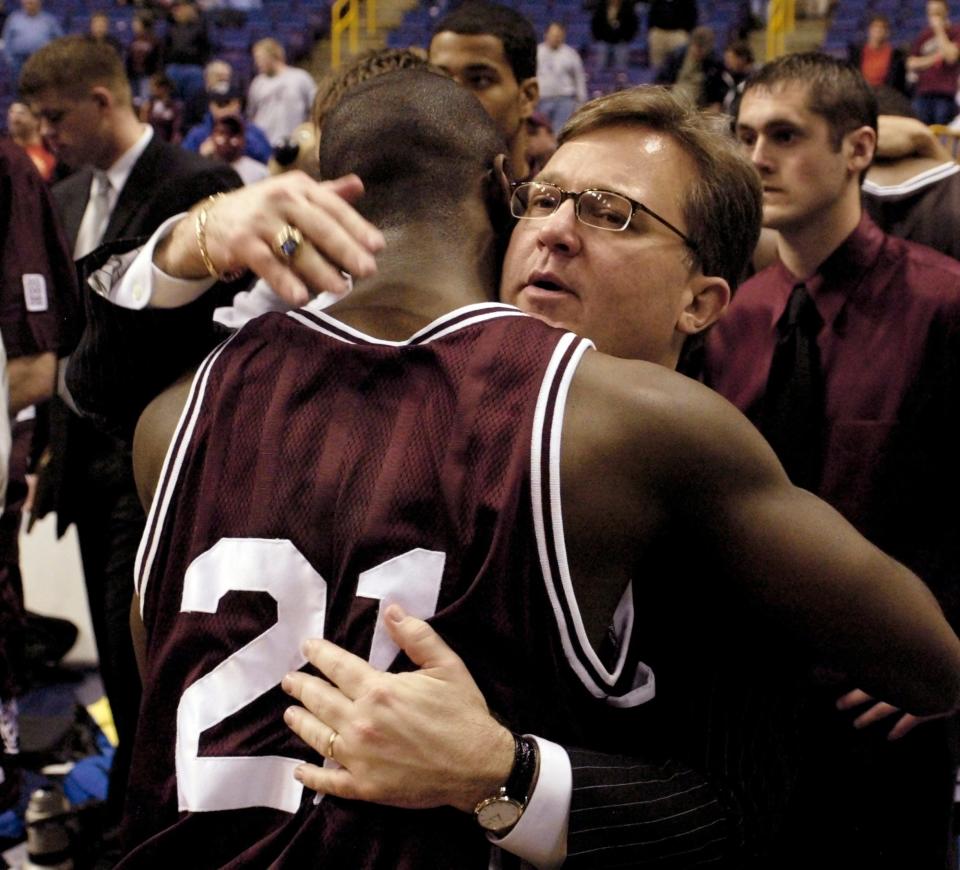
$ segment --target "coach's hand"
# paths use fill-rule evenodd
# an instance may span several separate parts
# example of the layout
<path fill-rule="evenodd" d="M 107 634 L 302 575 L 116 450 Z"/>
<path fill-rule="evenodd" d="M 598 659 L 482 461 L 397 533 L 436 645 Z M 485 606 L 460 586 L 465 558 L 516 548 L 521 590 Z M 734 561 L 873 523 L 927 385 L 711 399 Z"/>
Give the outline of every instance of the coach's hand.
<path fill-rule="evenodd" d="M 207 277 L 209 270 L 200 247 L 202 240 L 209 265 L 221 275 L 249 269 L 266 281 L 276 293 L 292 305 L 299 306 L 323 290 L 343 294 L 348 286 L 340 270 L 360 279 L 376 272 L 374 256 L 385 244 L 381 233 L 351 206 L 363 193 L 363 186 L 356 174 L 319 183 L 298 170 L 283 174 L 198 204 L 155 249 L 154 262 L 162 271 L 176 278 L 195 279 Z M 198 231 L 197 217 L 205 211 L 203 228 Z"/>
<path fill-rule="evenodd" d="M 393 639 L 421 670 L 396 674 L 380 672 L 360 658 L 325 640 L 308 640 L 304 648 L 308 659 L 330 682 L 297 671 L 283 678 L 282 688 L 305 706 L 288 708 L 283 715 L 288 726 L 320 754 L 334 758 L 341 767 L 302 764 L 294 775 L 308 787 L 321 793 L 409 808 L 424 808 L 448 804 L 470 812 L 479 801 L 493 793 L 507 780 L 513 763 L 514 743 L 511 733 L 491 717 L 483 697 L 463 663 L 427 623 L 408 615 L 395 603 L 386 609 L 384 620 Z"/>
<path fill-rule="evenodd" d="M 877 702 L 869 695 L 861 690 L 857 689 L 842 696 L 836 703 L 838 710 L 848 710 L 866 704 L 871 705 L 854 719 L 852 724 L 856 729 L 864 728 L 875 723 L 893 716 L 898 717 L 888 735 L 888 740 L 898 740 L 914 729 L 917 725 L 940 716 L 917 716 L 907 713 L 903 713 L 899 708 L 884 702 Z"/>

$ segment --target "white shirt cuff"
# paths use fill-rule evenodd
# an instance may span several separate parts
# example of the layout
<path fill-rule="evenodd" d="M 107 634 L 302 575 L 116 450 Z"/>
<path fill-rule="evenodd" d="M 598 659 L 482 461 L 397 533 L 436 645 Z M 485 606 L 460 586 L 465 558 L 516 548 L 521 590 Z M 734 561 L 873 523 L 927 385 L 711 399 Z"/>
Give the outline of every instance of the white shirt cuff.
<path fill-rule="evenodd" d="M 145 246 L 138 251 L 112 258 L 90 278 L 106 289 L 94 288 L 116 305 L 130 309 L 141 309 L 148 306 L 156 308 L 174 308 L 186 305 L 196 300 L 216 282 L 213 278 L 194 280 L 176 278 L 165 273 L 154 265 L 153 256 L 156 245 L 167 236 L 187 213 L 183 213 L 170 218 L 157 229 Z M 104 272 L 110 273 L 108 282 L 99 277 Z"/>
<path fill-rule="evenodd" d="M 540 870 L 553 870 L 560 867 L 566 858 L 566 844 L 572 785 L 572 773 L 569 758 L 562 747 L 549 741 L 529 735 L 537 742 L 540 754 L 540 768 L 535 788 L 519 821 L 509 834 L 500 839 L 488 834 L 488 839 L 497 846 L 515 855 Z"/>

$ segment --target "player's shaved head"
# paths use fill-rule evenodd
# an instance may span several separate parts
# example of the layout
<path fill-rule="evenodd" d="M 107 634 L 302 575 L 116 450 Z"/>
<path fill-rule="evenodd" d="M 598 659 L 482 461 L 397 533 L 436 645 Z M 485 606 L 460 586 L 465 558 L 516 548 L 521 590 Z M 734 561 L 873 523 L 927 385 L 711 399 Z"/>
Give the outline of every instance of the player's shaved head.
<path fill-rule="evenodd" d="M 320 167 L 323 178 L 334 178 L 354 171 L 364 182 L 366 193 L 358 207 L 364 215 L 384 228 L 417 220 L 436 222 L 440 218 L 456 220 L 458 203 L 479 191 L 478 182 L 492 166 L 496 155 L 505 151 L 503 139 L 476 98 L 448 78 L 425 70 L 403 70 L 383 75 L 353 87 L 327 117 L 320 147 Z"/>

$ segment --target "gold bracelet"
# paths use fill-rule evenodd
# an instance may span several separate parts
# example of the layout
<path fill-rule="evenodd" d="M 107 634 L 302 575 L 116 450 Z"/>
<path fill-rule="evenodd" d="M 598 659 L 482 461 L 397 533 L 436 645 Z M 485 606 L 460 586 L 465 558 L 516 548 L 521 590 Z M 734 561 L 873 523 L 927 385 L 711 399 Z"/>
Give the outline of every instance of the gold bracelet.
<path fill-rule="evenodd" d="M 221 272 L 216 269 L 207 250 L 205 234 L 208 211 L 218 199 L 225 197 L 224 193 L 220 192 L 207 197 L 195 219 L 195 236 L 202 261 L 210 277 L 220 281 L 228 283 L 236 280 L 244 274 L 245 269 L 238 269 Z"/>

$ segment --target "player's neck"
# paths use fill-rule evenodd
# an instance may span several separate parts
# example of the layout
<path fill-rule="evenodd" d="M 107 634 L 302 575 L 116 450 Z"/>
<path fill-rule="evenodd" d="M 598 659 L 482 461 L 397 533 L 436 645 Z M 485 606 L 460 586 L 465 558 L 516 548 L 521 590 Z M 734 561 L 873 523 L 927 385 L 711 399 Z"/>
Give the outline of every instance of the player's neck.
<path fill-rule="evenodd" d="M 352 292 L 341 302 L 331 308 L 331 314 L 370 335 L 389 340 L 403 340 L 442 315 L 465 305 L 496 299 L 497 257 L 492 234 L 476 234 L 471 238 L 457 239 L 420 224 L 385 230 L 386 245 L 377 258 L 377 274 L 356 283 Z"/>

